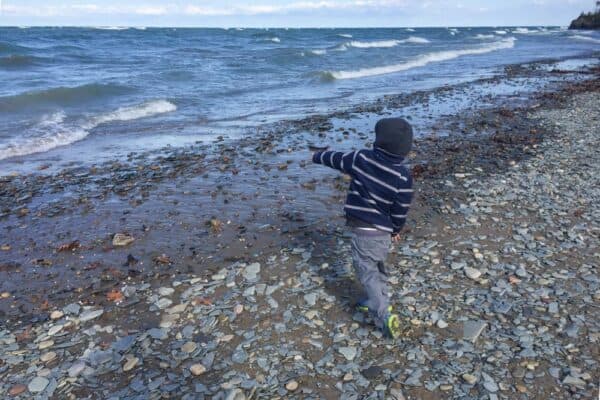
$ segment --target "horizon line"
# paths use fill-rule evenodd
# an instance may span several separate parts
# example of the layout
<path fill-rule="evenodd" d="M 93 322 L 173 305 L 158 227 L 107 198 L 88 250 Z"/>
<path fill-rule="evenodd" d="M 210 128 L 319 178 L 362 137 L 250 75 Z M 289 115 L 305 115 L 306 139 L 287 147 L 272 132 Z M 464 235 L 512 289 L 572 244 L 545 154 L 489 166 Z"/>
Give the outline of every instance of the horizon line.
<path fill-rule="evenodd" d="M 234 25 L 228 26 L 200 26 L 186 25 L 178 26 L 156 25 L 36 25 L 4 25 L 0 23 L 0 28 L 16 28 L 20 29 L 27 28 L 118 28 L 148 28 L 171 29 L 177 28 L 180 29 L 222 29 L 226 30 L 231 29 L 416 29 L 438 28 L 442 29 L 453 28 L 508 28 L 531 27 L 559 28 L 568 27 L 568 25 L 527 25 L 523 24 L 519 25 L 440 25 L 418 26 L 323 26 L 238 26 Z"/>

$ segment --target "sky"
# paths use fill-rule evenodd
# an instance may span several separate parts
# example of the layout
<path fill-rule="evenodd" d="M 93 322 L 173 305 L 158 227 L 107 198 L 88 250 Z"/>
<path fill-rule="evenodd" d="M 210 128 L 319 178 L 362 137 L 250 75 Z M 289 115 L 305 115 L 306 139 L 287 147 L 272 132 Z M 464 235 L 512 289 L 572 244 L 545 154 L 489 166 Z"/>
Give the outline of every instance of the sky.
<path fill-rule="evenodd" d="M 588 0 L 489 0 L 485 1 L 463 0 L 259 0 L 253 1 L 233 0 L 6 0 L 0 0 L 0 25 L 5 26 L 178 26 L 223 27 L 408 27 L 431 26 L 527 26 L 550 25 L 564 26 L 583 11 L 593 10 L 595 1 Z"/>

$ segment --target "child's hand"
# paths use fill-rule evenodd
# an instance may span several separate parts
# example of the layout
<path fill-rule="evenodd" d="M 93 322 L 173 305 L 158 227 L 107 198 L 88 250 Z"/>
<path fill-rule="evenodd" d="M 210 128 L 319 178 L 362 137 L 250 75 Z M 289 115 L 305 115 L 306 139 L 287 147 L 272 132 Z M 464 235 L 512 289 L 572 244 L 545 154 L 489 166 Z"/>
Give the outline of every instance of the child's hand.
<path fill-rule="evenodd" d="M 399 233 L 397 234 L 392 234 L 392 242 L 395 243 L 399 243 L 401 241 L 401 237 Z"/>

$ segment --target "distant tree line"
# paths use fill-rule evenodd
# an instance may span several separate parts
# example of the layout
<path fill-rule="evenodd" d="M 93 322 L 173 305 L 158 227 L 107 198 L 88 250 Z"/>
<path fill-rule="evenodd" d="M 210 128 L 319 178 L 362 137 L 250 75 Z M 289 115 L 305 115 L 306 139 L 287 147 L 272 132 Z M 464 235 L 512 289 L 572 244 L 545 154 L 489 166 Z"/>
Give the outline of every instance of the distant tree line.
<path fill-rule="evenodd" d="M 579 17 L 571 22 L 570 29 L 600 29 L 600 1 L 596 1 L 596 10 L 593 12 L 584 13 L 586 12 L 581 13 Z"/>

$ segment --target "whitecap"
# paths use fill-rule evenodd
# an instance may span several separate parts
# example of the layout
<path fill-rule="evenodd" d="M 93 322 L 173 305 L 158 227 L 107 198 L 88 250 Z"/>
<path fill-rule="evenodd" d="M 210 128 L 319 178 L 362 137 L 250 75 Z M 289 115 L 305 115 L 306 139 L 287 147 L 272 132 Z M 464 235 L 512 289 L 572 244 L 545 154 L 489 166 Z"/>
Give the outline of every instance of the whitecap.
<path fill-rule="evenodd" d="M 352 38 L 353 36 L 353 35 L 345 33 L 341 33 L 336 36 L 338 36 L 346 38 Z"/>
<path fill-rule="evenodd" d="M 401 42 L 397 40 L 382 40 L 380 41 L 365 42 L 359 41 L 352 41 L 346 44 L 349 46 L 357 48 L 388 48 L 397 46 Z"/>
<path fill-rule="evenodd" d="M 75 126 L 68 126 L 63 123 L 66 117 L 64 112 L 60 111 L 53 114 L 43 116 L 36 126 L 28 132 L 26 137 L 21 137 L 5 144 L 0 145 L 0 159 L 47 151 L 57 147 L 71 144 L 84 138 L 90 133 L 81 127 Z"/>
<path fill-rule="evenodd" d="M 134 106 L 122 107 L 112 112 L 95 116 L 83 122 L 66 122 L 66 114 L 62 111 L 43 116 L 37 124 L 23 137 L 17 138 L 5 144 L 0 144 L 0 159 L 48 151 L 57 147 L 68 145 L 81 140 L 88 136 L 91 130 L 102 124 L 113 122 L 122 122 L 140 119 L 175 111 L 177 107 L 172 103 L 165 100 L 156 100 Z"/>
<path fill-rule="evenodd" d="M 103 123 L 121 121 L 127 121 L 134 120 L 171 112 L 176 111 L 177 107 L 171 102 L 164 100 L 155 100 L 139 105 L 119 108 L 115 111 L 95 117 L 96 118 L 91 119 L 91 126 L 87 129 L 91 129 Z"/>
<path fill-rule="evenodd" d="M 484 40 L 489 39 L 494 39 L 495 37 L 495 35 L 487 34 L 477 34 L 475 37 L 475 38 Z"/>
<path fill-rule="evenodd" d="M 589 42 L 596 43 L 600 43 L 600 39 L 596 39 L 588 36 L 578 35 L 574 35 L 569 37 L 572 39 Z"/>
<path fill-rule="evenodd" d="M 130 29 L 129 27 L 115 26 L 96 26 L 98 27 L 93 27 L 94 29 L 103 30 L 126 30 Z"/>
<path fill-rule="evenodd" d="M 331 79 L 351 79 L 381 75 L 399 72 L 427 65 L 431 63 L 445 61 L 468 55 L 474 55 L 483 54 L 500 50 L 505 49 L 513 48 L 516 39 L 512 37 L 483 46 L 474 48 L 458 50 L 453 50 L 429 53 L 419 56 L 412 60 L 403 63 L 379 67 L 367 68 L 351 71 L 336 71 L 324 73 L 324 76 Z"/>
<path fill-rule="evenodd" d="M 527 34 L 535 32 L 527 28 L 517 28 L 513 30 L 514 33 L 523 34 Z"/>
<path fill-rule="evenodd" d="M 399 43 L 403 43 L 422 44 L 426 44 L 431 42 L 427 39 L 421 37 L 411 36 L 409 38 L 402 40 L 399 41 Z"/>

